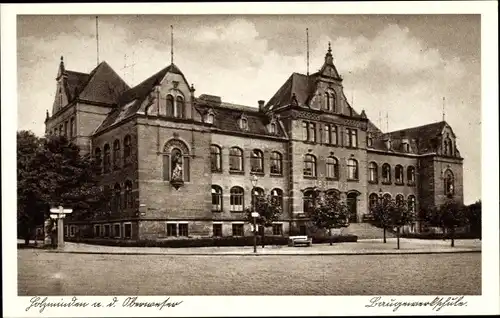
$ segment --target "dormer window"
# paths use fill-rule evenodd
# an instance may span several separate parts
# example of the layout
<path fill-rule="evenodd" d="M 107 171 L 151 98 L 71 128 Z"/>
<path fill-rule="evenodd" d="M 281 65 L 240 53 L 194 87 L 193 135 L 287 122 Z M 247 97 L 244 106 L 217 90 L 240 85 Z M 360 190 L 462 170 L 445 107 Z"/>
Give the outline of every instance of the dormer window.
<path fill-rule="evenodd" d="M 270 122 L 269 128 L 269 132 L 272 134 L 276 134 L 277 130 L 276 124 L 277 123 L 273 122 L 271 124 Z"/>
<path fill-rule="evenodd" d="M 214 124 L 214 120 L 215 118 L 214 114 L 210 112 L 209 114 L 208 112 L 206 119 L 206 123 L 210 124 Z"/>
<path fill-rule="evenodd" d="M 242 116 L 240 119 L 239 123 L 240 127 L 240 129 L 244 130 L 248 130 L 248 121 L 246 117 Z"/>
<path fill-rule="evenodd" d="M 368 147 L 372 147 L 373 145 L 373 137 L 371 133 L 368 133 L 367 136 L 367 145 Z"/>

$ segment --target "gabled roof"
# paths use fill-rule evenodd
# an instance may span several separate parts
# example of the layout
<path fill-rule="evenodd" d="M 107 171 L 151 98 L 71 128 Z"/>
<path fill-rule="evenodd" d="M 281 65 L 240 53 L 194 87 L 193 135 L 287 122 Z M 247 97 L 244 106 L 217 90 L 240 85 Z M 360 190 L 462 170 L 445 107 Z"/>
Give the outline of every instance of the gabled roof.
<path fill-rule="evenodd" d="M 117 104 L 119 96 L 125 91 L 129 89 L 129 87 L 117 73 L 103 60 L 90 74 L 84 88 L 79 93 L 79 99 L 109 104 Z"/>
<path fill-rule="evenodd" d="M 155 86 L 159 85 L 167 73 L 175 73 L 184 76 L 177 66 L 171 64 L 151 76 L 136 86 L 125 91 L 117 98 L 118 107 L 111 111 L 103 122 L 96 131 L 96 133 L 101 131 L 110 126 L 136 113 L 140 108 L 143 102 Z"/>

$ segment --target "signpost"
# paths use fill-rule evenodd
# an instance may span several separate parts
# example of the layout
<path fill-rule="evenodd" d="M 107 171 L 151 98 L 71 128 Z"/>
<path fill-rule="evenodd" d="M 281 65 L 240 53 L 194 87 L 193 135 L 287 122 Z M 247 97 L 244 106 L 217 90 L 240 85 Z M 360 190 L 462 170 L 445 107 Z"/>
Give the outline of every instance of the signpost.
<path fill-rule="evenodd" d="M 71 209 L 65 209 L 61 206 L 57 207 L 59 208 L 51 208 L 50 211 L 51 215 L 49 216 L 53 219 L 57 219 L 57 248 L 61 250 L 64 246 L 64 235 L 63 228 L 64 230 L 63 218 L 64 220 L 66 214 L 72 213 L 74 211 Z"/>

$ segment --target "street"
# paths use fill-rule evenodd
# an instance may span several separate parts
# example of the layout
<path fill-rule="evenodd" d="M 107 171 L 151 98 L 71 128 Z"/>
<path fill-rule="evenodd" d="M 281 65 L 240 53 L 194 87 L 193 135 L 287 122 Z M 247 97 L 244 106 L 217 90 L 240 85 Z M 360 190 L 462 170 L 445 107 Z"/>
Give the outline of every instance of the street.
<path fill-rule="evenodd" d="M 47 295 L 265 295 L 476 295 L 481 294 L 481 253 L 390 255 L 312 255 L 247 256 L 112 255 L 52 253 L 38 249 L 20 249 L 18 253 L 18 296 Z"/>

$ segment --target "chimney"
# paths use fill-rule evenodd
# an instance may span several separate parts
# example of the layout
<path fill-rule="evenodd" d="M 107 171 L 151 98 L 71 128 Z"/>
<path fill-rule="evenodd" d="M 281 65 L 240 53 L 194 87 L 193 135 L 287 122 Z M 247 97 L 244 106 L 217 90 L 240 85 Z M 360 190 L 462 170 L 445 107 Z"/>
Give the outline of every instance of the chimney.
<path fill-rule="evenodd" d="M 260 100 L 259 99 L 258 104 L 259 111 L 263 111 L 264 109 L 265 102 L 264 100 Z"/>

